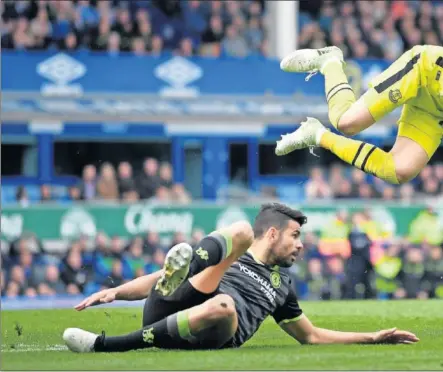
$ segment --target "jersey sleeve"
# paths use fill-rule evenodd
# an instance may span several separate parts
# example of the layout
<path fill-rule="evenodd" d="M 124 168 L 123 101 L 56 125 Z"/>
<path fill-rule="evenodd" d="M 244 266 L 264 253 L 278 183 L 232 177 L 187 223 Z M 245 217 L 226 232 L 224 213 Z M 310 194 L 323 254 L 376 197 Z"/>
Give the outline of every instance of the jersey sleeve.
<path fill-rule="evenodd" d="M 275 320 L 278 324 L 282 324 L 286 322 L 295 321 L 301 317 L 303 313 L 299 305 L 297 297 L 294 291 L 291 288 L 284 304 L 276 309 L 272 315 Z"/>

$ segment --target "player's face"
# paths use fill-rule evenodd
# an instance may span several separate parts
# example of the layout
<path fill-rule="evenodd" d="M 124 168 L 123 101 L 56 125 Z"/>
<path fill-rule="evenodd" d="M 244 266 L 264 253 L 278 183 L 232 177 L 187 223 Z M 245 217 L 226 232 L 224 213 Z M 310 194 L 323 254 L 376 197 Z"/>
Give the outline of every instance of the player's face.
<path fill-rule="evenodd" d="M 275 258 L 276 264 L 282 267 L 288 267 L 292 266 L 303 247 L 301 240 L 301 227 L 299 223 L 290 219 L 286 228 L 281 230 L 280 230 L 278 238 L 272 248 L 273 253 Z"/>

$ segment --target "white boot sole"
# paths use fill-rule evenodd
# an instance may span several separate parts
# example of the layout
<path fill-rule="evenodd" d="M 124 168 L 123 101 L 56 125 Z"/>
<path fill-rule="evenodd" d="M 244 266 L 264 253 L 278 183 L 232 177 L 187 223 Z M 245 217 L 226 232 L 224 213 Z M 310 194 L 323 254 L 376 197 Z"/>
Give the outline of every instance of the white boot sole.
<path fill-rule="evenodd" d="M 164 296 L 171 296 L 177 288 L 181 285 L 186 278 L 189 272 L 189 268 L 192 257 L 192 247 L 186 243 L 179 243 L 170 249 L 166 256 L 162 275 L 154 288 Z"/>

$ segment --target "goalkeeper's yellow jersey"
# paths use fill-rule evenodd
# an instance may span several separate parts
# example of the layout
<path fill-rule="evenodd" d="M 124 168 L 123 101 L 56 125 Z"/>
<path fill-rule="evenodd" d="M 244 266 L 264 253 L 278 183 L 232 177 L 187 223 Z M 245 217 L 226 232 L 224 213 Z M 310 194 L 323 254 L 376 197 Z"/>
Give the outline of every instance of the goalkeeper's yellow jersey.
<path fill-rule="evenodd" d="M 412 92 L 417 91 L 417 96 L 413 98 L 407 103 L 423 110 L 434 116 L 443 118 L 443 47 L 439 46 L 426 46 L 413 47 L 413 51 L 420 55 L 421 63 L 417 63 L 419 68 L 418 89 L 411 84 L 411 87 L 409 88 Z"/>
<path fill-rule="evenodd" d="M 363 98 L 376 122 L 399 106 L 404 106 L 399 121 L 399 135 L 410 138 L 422 146 L 430 158 L 439 146 L 443 135 L 443 46 L 420 45 L 406 52 L 387 69 L 373 80 L 370 85 L 370 89 L 364 94 Z"/>

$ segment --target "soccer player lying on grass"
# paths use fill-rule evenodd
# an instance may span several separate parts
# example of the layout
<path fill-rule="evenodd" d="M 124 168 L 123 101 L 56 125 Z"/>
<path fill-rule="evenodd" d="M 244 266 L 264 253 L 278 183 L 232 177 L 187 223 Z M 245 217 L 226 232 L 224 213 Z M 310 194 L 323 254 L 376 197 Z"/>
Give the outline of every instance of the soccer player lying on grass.
<path fill-rule="evenodd" d="M 290 335 L 303 344 L 352 343 L 414 343 L 419 340 L 414 334 L 394 328 L 370 333 L 339 332 L 315 327 L 300 308 L 286 269 L 292 266 L 303 247 L 300 236 L 302 226 L 308 221 L 303 214 L 284 205 L 275 203 L 263 205 L 257 216 L 253 227 L 247 222 L 238 222 L 212 233 L 201 241 L 194 251 L 186 242 L 174 246 L 167 254 L 163 270 L 134 280 L 119 287 L 98 292 L 76 306 L 77 310 L 117 300 L 134 300 L 146 298 L 143 314 L 143 328 L 122 336 L 99 335 L 76 328 L 67 328 L 62 336 L 70 350 L 77 352 L 118 352 L 153 347 L 168 349 L 215 349 L 239 347 L 252 337 L 264 320 L 270 315 Z"/>
<path fill-rule="evenodd" d="M 346 135 L 355 135 L 364 130 L 398 107 L 403 106 L 401 116 L 398 122 L 399 127 L 396 142 L 389 153 L 372 145 L 329 132 L 317 119 L 311 118 L 301 124 L 300 128 L 293 133 L 283 136 L 281 141 L 277 142 L 276 155 L 284 155 L 298 149 L 320 146 L 330 151 L 346 162 L 368 173 L 376 176 L 392 184 L 399 184 L 407 182 L 419 174 L 440 145 L 443 134 L 443 47 L 425 45 L 415 47 L 405 53 L 370 84 L 370 88 L 357 102 L 343 70 L 344 61 L 342 51 L 336 47 L 297 50 L 283 59 L 280 66 L 286 72 L 321 72 L 325 78 L 325 91 L 329 109 L 329 120 L 335 128 Z"/>

